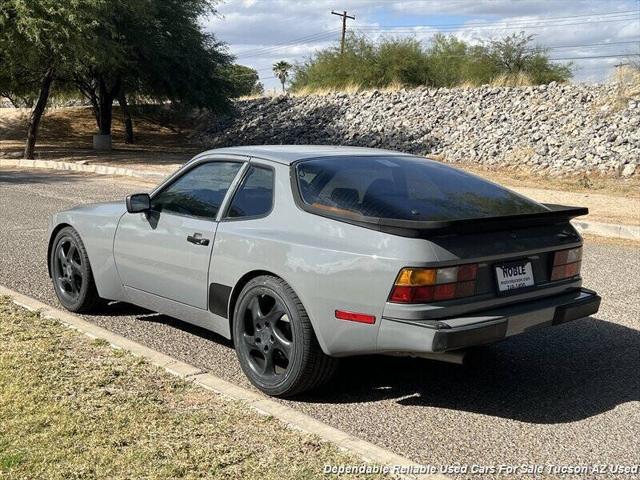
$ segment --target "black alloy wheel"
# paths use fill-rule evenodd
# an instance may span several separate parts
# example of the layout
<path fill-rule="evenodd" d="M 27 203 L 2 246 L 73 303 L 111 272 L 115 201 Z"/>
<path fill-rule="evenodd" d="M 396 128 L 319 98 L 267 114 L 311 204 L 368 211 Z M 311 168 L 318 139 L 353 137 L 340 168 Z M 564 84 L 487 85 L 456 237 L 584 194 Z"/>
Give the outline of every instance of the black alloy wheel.
<path fill-rule="evenodd" d="M 86 312 L 90 310 L 98 303 L 99 299 L 87 253 L 80 237 L 76 230 L 71 227 L 65 227 L 58 232 L 54 240 L 50 254 L 50 270 L 56 294 L 61 304 L 67 309 L 74 312 Z"/>
<path fill-rule="evenodd" d="M 265 275 L 250 280 L 241 291 L 235 306 L 233 320 L 233 337 L 238 359 L 245 374 L 256 387 L 269 395 L 283 397 L 290 397 L 318 387 L 326 382 L 331 378 L 337 367 L 337 359 L 330 357 L 323 352 L 316 337 L 310 320 L 301 302 L 291 287 L 283 279 Z"/>
<path fill-rule="evenodd" d="M 243 315 L 241 329 L 242 329 L 241 348 L 246 356 L 251 369 L 268 383 L 273 383 L 277 381 L 277 377 L 285 375 L 294 349 L 291 324 L 286 308 L 282 300 L 266 291 L 254 293 L 247 304 Z"/>

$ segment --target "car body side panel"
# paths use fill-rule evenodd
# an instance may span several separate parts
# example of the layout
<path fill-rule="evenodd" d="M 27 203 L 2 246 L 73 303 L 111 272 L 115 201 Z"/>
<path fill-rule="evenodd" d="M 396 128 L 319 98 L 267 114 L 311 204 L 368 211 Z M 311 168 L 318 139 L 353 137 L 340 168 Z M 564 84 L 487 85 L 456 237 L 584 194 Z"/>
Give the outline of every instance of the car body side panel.
<path fill-rule="evenodd" d="M 115 261 L 123 284 L 130 287 L 177 301 L 181 303 L 205 310 L 207 306 L 207 292 L 208 266 L 215 235 L 217 222 L 168 213 L 149 212 L 123 215 L 117 230 L 113 248 Z M 207 245 L 196 245 L 187 241 L 187 235 L 200 234 L 211 242 Z"/>
<path fill-rule="evenodd" d="M 119 220 L 126 210 L 124 201 L 85 205 L 58 213 L 52 218 L 51 231 L 61 224 L 68 224 L 75 228 L 81 236 L 89 257 L 98 293 L 103 298 L 111 300 L 125 300 L 125 296 L 114 260 L 113 251 L 113 241 Z"/>
<path fill-rule="evenodd" d="M 400 268 L 411 258 L 433 258 L 429 242 L 393 236 L 310 214 L 299 209 L 294 203 L 289 180 L 289 166 L 276 165 L 276 177 L 274 207 L 270 215 L 261 219 L 222 221 L 219 225 L 210 269 L 214 274 L 210 281 L 234 287 L 240 278 L 248 272 L 259 270 L 269 271 L 285 280 L 300 298 L 308 313 L 322 348 L 327 354 L 336 355 L 375 352 L 378 327 L 387 297 Z M 376 316 L 376 324 L 370 325 L 335 319 L 335 309 L 366 313 Z"/>
<path fill-rule="evenodd" d="M 127 296 L 127 301 L 153 311 L 161 313 L 218 333 L 226 338 L 230 338 L 230 333 L 228 329 L 228 320 L 220 316 L 199 308 L 188 305 L 157 295 L 134 288 L 125 286 L 124 289 Z"/>

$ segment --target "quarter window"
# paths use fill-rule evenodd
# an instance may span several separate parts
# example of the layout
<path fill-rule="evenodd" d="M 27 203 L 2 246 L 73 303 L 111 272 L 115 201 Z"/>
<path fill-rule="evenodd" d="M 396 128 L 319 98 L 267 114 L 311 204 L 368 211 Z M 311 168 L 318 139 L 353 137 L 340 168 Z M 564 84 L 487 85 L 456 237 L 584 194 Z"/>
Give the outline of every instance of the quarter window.
<path fill-rule="evenodd" d="M 231 184 L 243 164 L 236 162 L 208 162 L 200 165 L 190 170 L 152 199 L 152 209 L 161 212 L 171 212 L 179 214 L 214 219 Z"/>
<path fill-rule="evenodd" d="M 227 217 L 232 218 L 253 217 L 267 214 L 272 209 L 273 197 L 273 170 L 266 168 L 252 166 L 242 184 L 236 193 L 232 201 Z"/>

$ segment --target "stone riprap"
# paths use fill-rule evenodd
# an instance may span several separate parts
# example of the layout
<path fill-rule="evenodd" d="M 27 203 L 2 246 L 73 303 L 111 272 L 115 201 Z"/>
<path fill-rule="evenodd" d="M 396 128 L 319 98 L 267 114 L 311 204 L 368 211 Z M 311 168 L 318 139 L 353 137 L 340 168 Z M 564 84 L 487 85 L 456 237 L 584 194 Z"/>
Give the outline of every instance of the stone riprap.
<path fill-rule="evenodd" d="M 420 88 L 395 91 L 373 91 L 301 96 L 284 96 L 237 101 L 235 116 L 221 119 L 204 115 L 198 119 L 198 138 L 211 147 L 254 144 L 338 144 L 385 148 L 432 156 L 447 162 L 476 164 L 484 167 L 519 169 L 546 175 L 570 175 L 599 174 L 628 177 L 640 173 L 640 97 L 621 99 L 615 85 L 552 84 L 532 87 L 489 87 L 448 89 Z"/>

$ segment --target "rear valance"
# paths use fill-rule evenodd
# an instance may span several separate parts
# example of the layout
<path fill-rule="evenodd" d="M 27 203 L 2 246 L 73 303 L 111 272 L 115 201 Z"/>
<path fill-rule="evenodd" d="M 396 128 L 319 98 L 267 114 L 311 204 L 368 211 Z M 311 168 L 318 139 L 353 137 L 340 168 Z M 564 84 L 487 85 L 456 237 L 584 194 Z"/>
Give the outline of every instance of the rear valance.
<path fill-rule="evenodd" d="M 450 220 L 428 221 L 418 221 L 384 218 L 367 217 L 344 211 L 339 213 L 330 208 L 325 208 L 319 205 L 303 205 L 304 210 L 326 217 L 371 229 L 401 236 L 416 238 L 422 238 L 455 233 L 476 233 L 494 231 L 501 231 L 568 222 L 570 219 L 588 214 L 588 209 L 584 207 L 576 207 L 551 204 L 542 204 L 550 210 L 544 212 L 488 217 L 484 217 Z"/>

